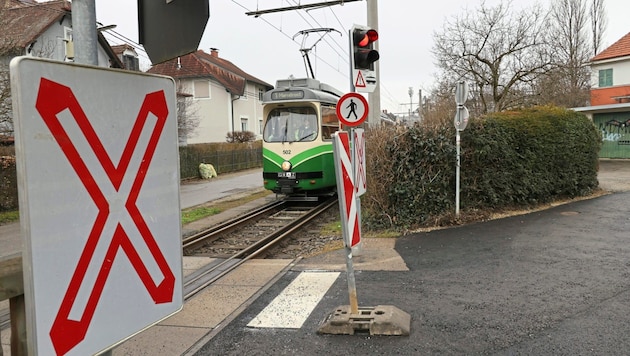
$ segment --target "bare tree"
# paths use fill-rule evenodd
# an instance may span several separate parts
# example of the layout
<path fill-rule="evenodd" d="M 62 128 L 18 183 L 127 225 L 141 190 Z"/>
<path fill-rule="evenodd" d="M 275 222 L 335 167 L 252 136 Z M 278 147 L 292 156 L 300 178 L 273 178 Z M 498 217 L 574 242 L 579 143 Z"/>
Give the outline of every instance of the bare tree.
<path fill-rule="evenodd" d="M 186 144 L 188 138 L 192 137 L 199 124 L 198 108 L 195 106 L 190 94 L 185 94 L 181 92 L 181 84 L 177 96 L 177 113 L 178 135 L 178 140 L 180 145 Z"/>
<path fill-rule="evenodd" d="M 591 57 L 590 44 L 588 0 L 554 0 L 551 4 L 547 25 L 554 42 L 553 60 L 555 64 L 551 70 L 544 75 L 538 82 L 537 90 L 541 104 L 549 103 L 561 106 L 570 107 L 584 106 L 588 103 L 590 82 L 590 72 L 587 65 Z"/>
<path fill-rule="evenodd" d="M 602 44 L 602 39 L 606 29 L 607 25 L 607 19 L 605 11 L 604 0 L 591 0 L 591 3 L 589 7 L 589 12 L 591 24 L 592 48 L 593 52 L 591 53 L 593 57 L 600 52 Z"/>
<path fill-rule="evenodd" d="M 231 131 L 226 134 L 226 142 L 231 143 L 240 143 L 251 142 L 255 141 L 256 137 L 256 136 L 253 132 L 249 131 Z"/>
<path fill-rule="evenodd" d="M 544 18 L 541 8 L 537 6 L 512 14 L 509 2 L 502 2 L 494 7 L 488 7 L 483 1 L 479 8 L 445 22 L 442 32 L 434 33 L 434 45 L 433 52 L 437 60 L 437 64 L 452 81 L 461 80 L 472 82 L 476 93 L 478 93 L 482 112 L 499 111 L 525 105 L 524 99 L 529 93 L 531 83 L 551 67 L 551 54 L 545 37 Z"/>
<path fill-rule="evenodd" d="M 422 125 L 428 127 L 441 127 L 451 125 L 453 125 L 453 119 L 455 115 L 456 107 L 454 99 L 454 89 L 457 84 L 443 77 L 441 78 L 436 78 L 436 82 L 434 87 L 427 98 L 425 108 L 423 111 L 423 116 Z M 467 102 L 466 105 L 472 112 L 479 112 L 473 108 L 469 107 L 471 103 Z"/>

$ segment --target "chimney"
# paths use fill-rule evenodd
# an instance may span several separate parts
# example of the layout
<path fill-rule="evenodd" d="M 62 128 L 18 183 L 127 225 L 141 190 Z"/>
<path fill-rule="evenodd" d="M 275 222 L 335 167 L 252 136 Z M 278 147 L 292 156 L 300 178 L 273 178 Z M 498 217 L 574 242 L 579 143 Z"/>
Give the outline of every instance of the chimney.
<path fill-rule="evenodd" d="M 218 58 L 219 56 L 218 52 L 220 51 L 216 48 L 210 48 L 210 53 L 212 57 Z"/>

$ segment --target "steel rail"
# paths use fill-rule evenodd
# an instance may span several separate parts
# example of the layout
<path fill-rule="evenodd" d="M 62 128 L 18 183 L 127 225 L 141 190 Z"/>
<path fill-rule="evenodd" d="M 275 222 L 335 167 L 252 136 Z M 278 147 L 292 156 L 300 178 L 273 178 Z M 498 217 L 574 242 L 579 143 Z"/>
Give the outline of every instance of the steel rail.
<path fill-rule="evenodd" d="M 212 227 L 188 236 L 182 239 L 182 245 L 184 250 L 193 248 L 198 244 L 206 240 L 209 236 L 227 232 L 242 224 L 257 218 L 275 209 L 282 208 L 287 202 L 283 200 L 279 200 L 264 205 L 249 212 L 242 216 L 239 216 L 221 223 Z"/>
<path fill-rule="evenodd" d="M 184 299 L 187 300 L 219 279 L 235 269 L 250 259 L 254 258 L 284 239 L 298 229 L 314 219 L 331 207 L 337 203 L 337 198 L 333 197 L 320 204 L 296 220 L 244 249 L 238 252 L 216 265 L 190 278 L 184 282 Z M 210 278 L 203 280 L 207 275 Z"/>

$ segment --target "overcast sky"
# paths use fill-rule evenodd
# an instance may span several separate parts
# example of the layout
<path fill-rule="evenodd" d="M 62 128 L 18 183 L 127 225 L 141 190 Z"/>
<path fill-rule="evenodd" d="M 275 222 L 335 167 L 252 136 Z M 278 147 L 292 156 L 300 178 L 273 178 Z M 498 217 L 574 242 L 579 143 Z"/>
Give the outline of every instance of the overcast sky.
<path fill-rule="evenodd" d="M 316 78 L 332 85 L 344 92 L 349 91 L 348 32 L 353 24 L 366 25 L 367 10 L 365 0 L 308 11 L 290 11 L 256 17 L 247 16 L 245 12 L 325 1 L 316 0 L 210 0 L 210 17 L 199 47 L 208 53 L 211 47 L 218 48 L 220 57 L 228 60 L 250 74 L 273 85 L 277 80 L 293 75 L 297 77 L 306 77 L 306 71 L 300 48 L 314 48 L 310 53 L 316 53 L 317 57 L 311 56 L 316 72 Z M 441 31 L 444 21 L 479 7 L 481 1 L 445 0 L 430 2 L 411 0 L 380 0 L 378 8 L 379 14 L 379 36 L 381 100 L 381 108 L 393 112 L 407 112 L 410 102 L 409 87 L 414 88 L 413 102 L 417 104 L 419 88 L 426 93 L 431 90 L 437 71 L 431 51 L 433 44 L 433 32 Z M 120 44 L 127 40 L 138 42 L 136 1 L 122 0 L 96 0 L 97 21 L 105 25 L 116 24 L 115 34 L 106 35 L 112 44 Z M 630 2 L 626 0 L 605 0 L 608 23 L 604 41 L 604 48 L 613 43 L 630 31 Z M 312 34 L 305 38 L 297 32 L 313 28 L 333 28 L 339 32 L 331 32 L 314 46 L 320 36 Z M 513 1 L 513 9 L 530 6 L 537 2 L 532 0 Z M 145 53 L 139 52 L 144 63 L 150 63 Z M 486 0 L 487 5 L 496 5 L 501 0 Z M 551 0 L 538 1 L 547 7 Z"/>

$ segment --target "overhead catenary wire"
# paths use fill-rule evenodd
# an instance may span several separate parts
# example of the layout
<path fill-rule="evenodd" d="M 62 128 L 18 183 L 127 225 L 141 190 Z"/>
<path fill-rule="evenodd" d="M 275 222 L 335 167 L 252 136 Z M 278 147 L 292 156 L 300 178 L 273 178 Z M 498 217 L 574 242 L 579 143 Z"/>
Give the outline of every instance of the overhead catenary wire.
<path fill-rule="evenodd" d="M 279 28 L 261 16 L 257 18 L 261 20 L 282 34 L 297 45 L 300 46 L 302 44 L 297 41 L 290 35 L 285 32 L 280 28 Z M 343 76 L 347 76 L 347 71 L 343 72 L 331 64 L 316 53 L 315 52 L 314 56 L 323 63 L 338 73 Z M 230 0 L 235 4 L 248 12 L 251 11 L 250 9 L 236 0 Z M 347 64 L 347 57 L 346 59 L 345 58 Z"/>
<path fill-rule="evenodd" d="M 347 68 L 349 64 L 349 56 L 346 48 L 338 43 L 337 40 L 333 39 L 334 46 L 325 39 L 323 40 L 337 56 L 338 62 L 336 66 L 330 63 L 315 52 L 314 57 L 343 77 L 347 76 Z M 151 62 L 143 46 L 118 32 L 112 29 L 102 30 L 103 35 L 110 41 L 120 44 L 126 44 L 132 46 L 143 60 L 147 60 L 149 67 Z M 44 3 L 21 3 L 20 7 L 37 7 L 40 9 L 61 14 L 65 14 L 69 11 L 59 8 L 48 6 Z M 258 18 L 264 21 L 268 25 L 282 34 L 300 47 L 300 43 L 282 29 L 261 16 Z M 328 8 L 341 28 L 344 28 L 345 32 L 341 36 L 347 35 L 347 30 L 340 19 L 332 6 L 328 6 Z M 313 15 L 311 11 L 322 8 L 315 8 L 311 9 L 302 9 L 315 23 L 321 27 L 320 23 Z M 387 93 L 388 99 L 392 104 L 398 102 L 382 83 L 380 83 L 381 88 Z M 236 0 L 232 0 L 233 3 L 247 11 L 252 11 L 247 7 Z M 310 21 L 303 16 L 298 10 L 299 15 L 307 25 L 313 27 Z M 286 0 L 287 3 L 300 4 L 298 0 Z M 344 67 L 340 70 L 339 64 Z M 337 48 L 341 49 L 340 52 Z"/>

